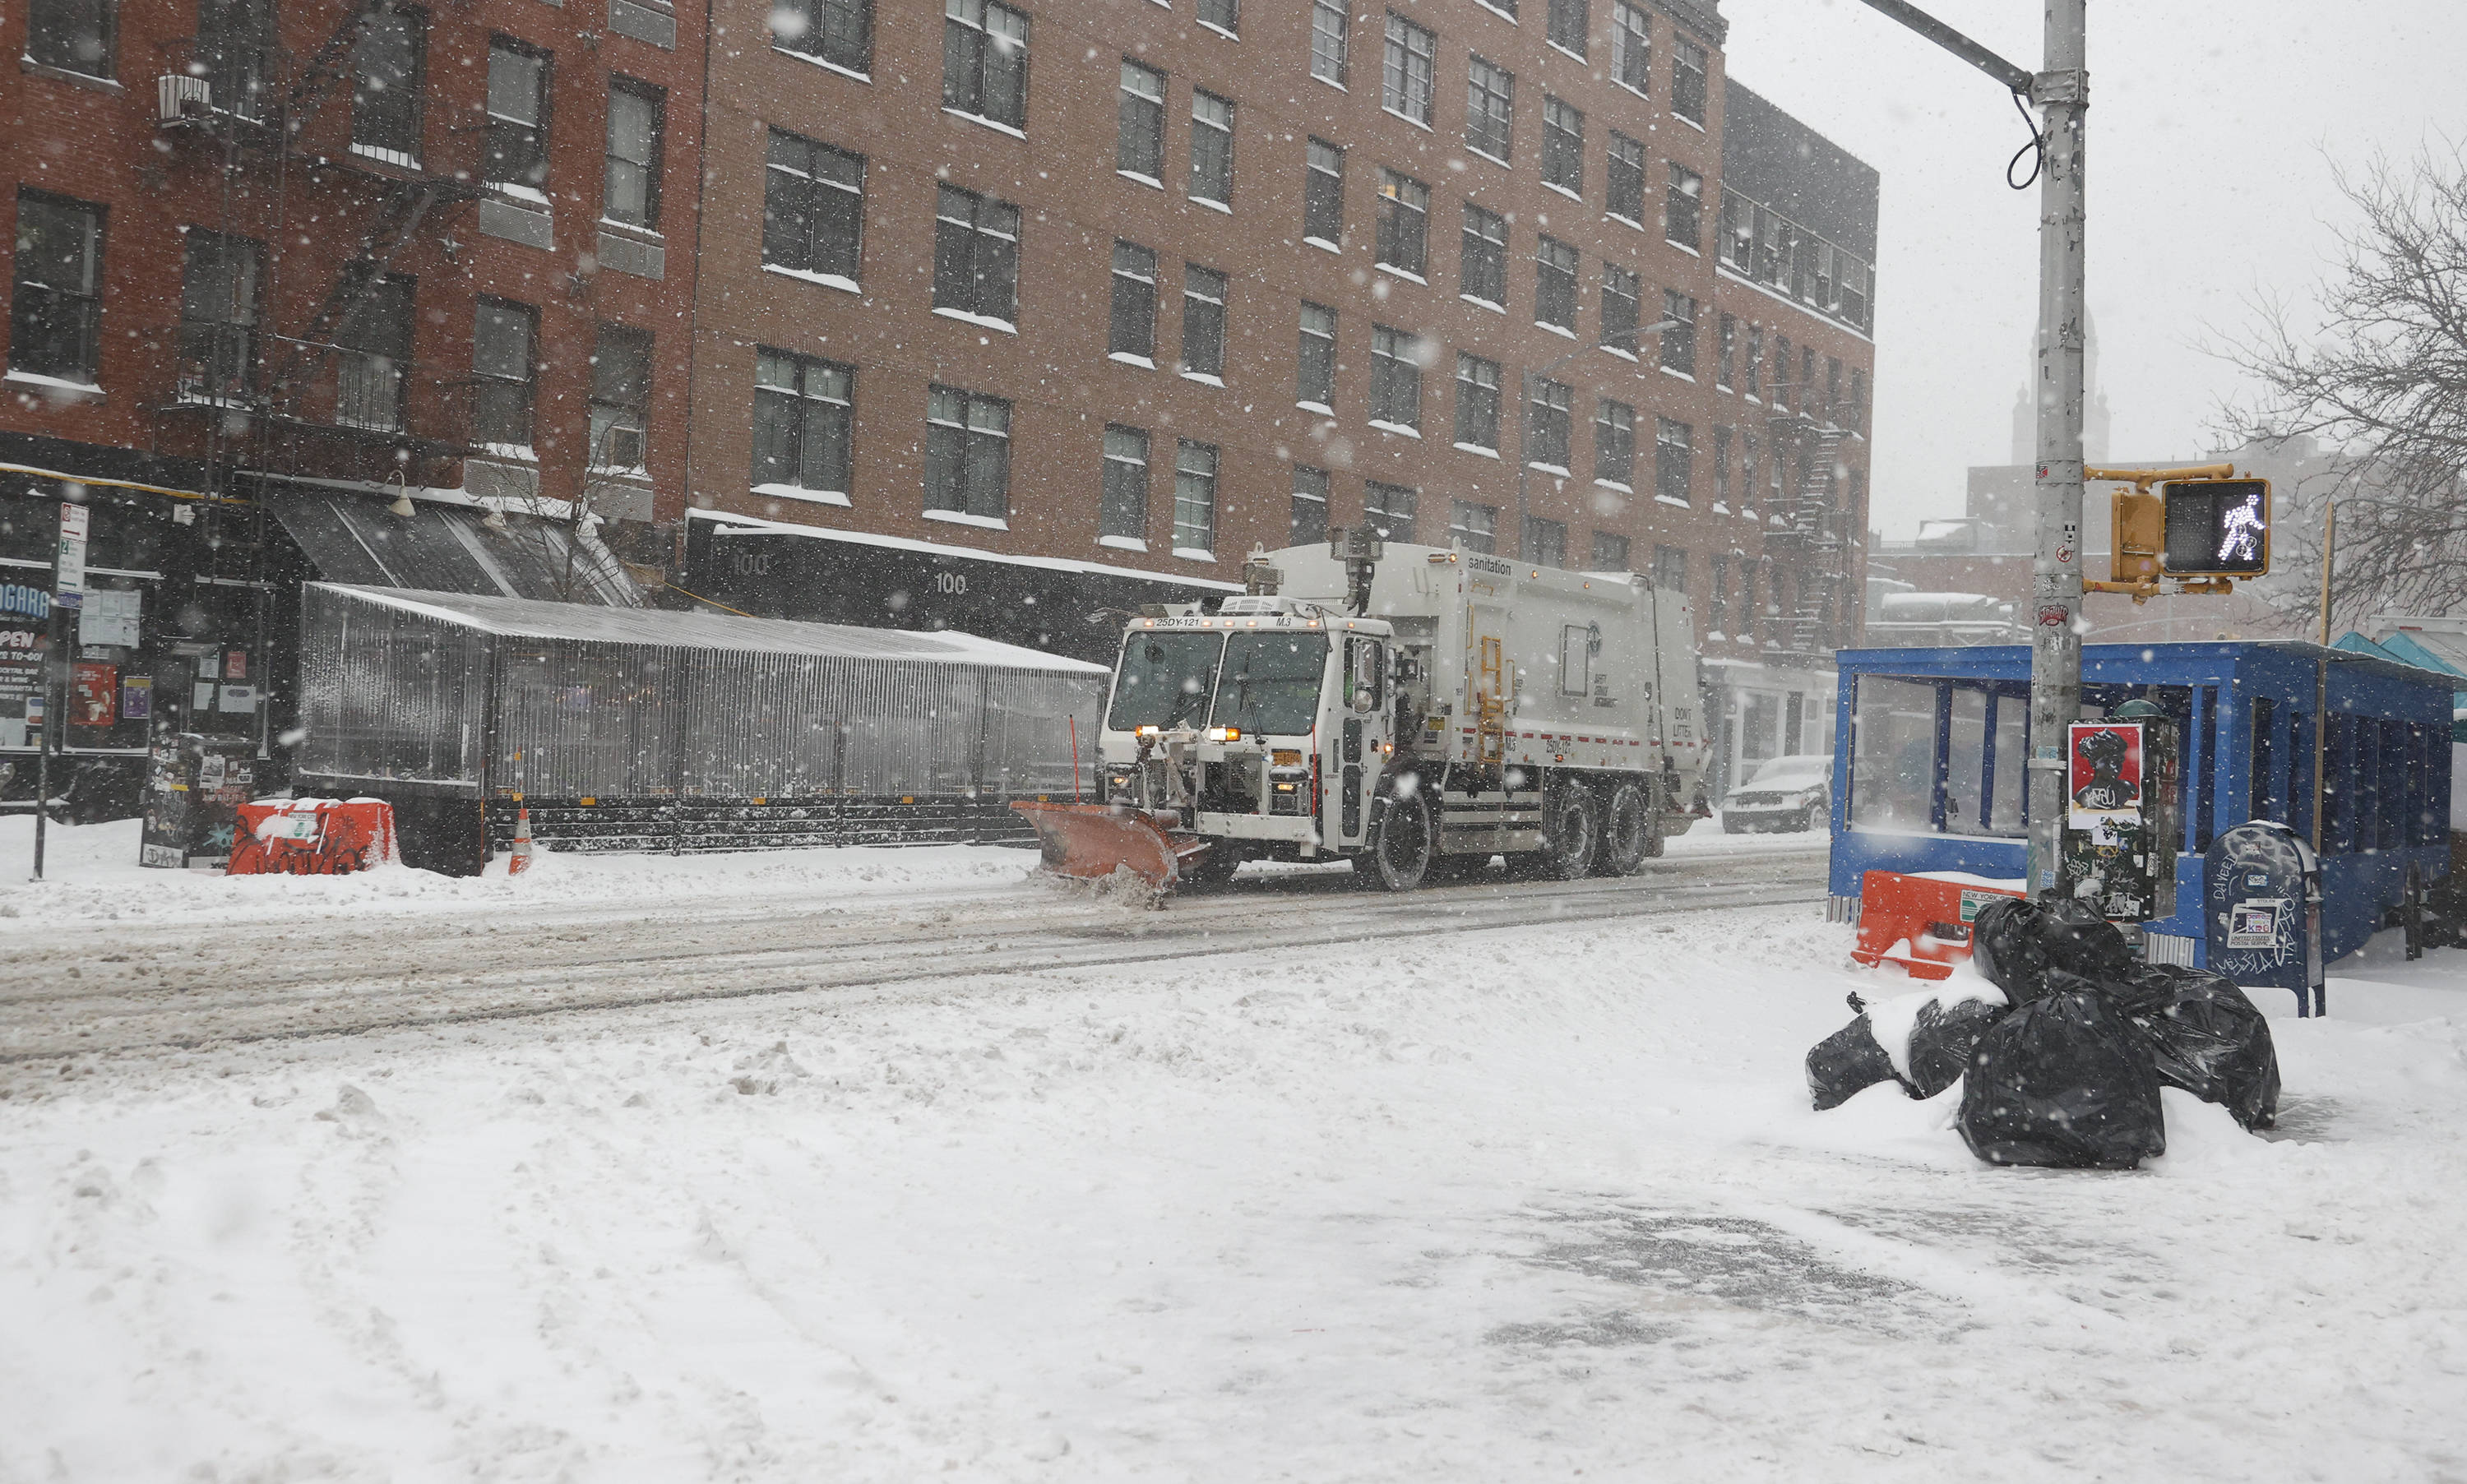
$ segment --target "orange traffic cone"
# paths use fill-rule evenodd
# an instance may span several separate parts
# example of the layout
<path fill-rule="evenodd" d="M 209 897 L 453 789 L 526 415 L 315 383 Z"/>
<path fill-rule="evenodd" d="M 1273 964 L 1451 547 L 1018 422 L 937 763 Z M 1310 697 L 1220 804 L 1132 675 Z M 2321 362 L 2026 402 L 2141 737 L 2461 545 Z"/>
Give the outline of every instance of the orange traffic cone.
<path fill-rule="evenodd" d="M 518 806 L 518 817 L 509 866 L 509 876 L 522 874 L 532 866 L 533 854 L 533 845 L 527 805 Z"/>

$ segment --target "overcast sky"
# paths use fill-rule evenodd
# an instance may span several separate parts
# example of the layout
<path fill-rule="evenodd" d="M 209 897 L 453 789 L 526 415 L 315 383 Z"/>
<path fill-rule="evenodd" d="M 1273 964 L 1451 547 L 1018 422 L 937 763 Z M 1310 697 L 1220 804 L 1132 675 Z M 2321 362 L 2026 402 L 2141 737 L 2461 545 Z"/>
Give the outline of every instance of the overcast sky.
<path fill-rule="evenodd" d="M 2467 138 L 2467 8 L 2450 0 L 2141 0 L 2090 8 L 2089 294 L 2114 427 L 2112 459 L 2167 459 L 2205 452 L 2209 412 L 2238 378 L 2199 347 L 2250 322 L 2245 301 L 2259 284 L 2304 289 L 2320 281 L 2347 209 L 2331 185 L 2332 169 Z M 1920 516 L 1961 513 L 1966 466 L 2009 461 L 2012 402 L 2028 370 L 2036 310 L 2036 190 L 2013 193 L 2002 181 L 2003 163 L 2028 136 L 2009 99 L 1994 82 L 1855 0 L 1728 0 L 1730 70 L 1738 79 L 1877 168 L 1882 174 L 1872 524 L 1905 537 Z M 1921 0 L 1923 8 L 2028 70 L 2041 64 L 2042 8 L 2031 0 Z"/>

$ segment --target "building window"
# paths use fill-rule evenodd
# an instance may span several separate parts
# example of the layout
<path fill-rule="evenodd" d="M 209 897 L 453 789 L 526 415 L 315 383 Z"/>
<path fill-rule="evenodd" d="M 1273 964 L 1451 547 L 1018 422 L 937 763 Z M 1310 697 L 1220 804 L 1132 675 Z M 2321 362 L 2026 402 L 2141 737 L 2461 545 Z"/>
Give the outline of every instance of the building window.
<path fill-rule="evenodd" d="M 1365 505 L 1365 522 L 1377 530 L 1383 541 L 1410 544 L 1414 541 L 1417 491 L 1411 487 L 1366 481 Z"/>
<path fill-rule="evenodd" d="M 1588 52 L 1590 25 L 1589 0 L 1548 0 L 1546 22 L 1546 40 L 1582 58 Z"/>
<path fill-rule="evenodd" d="M 1843 255 L 1841 270 L 1840 313 L 1846 322 L 1863 329 L 1867 326 L 1867 309 L 1869 294 L 1869 267 L 1859 259 Z"/>
<path fill-rule="evenodd" d="M 1665 201 L 1665 236 L 1667 239 L 1695 251 L 1701 251 L 1703 180 L 1701 175 L 1675 163 L 1667 163 L 1668 177 Z"/>
<path fill-rule="evenodd" d="M 1230 203 L 1234 165 L 1234 104 L 1204 91 L 1194 91 L 1190 156 L 1190 197 L 1222 205 Z"/>
<path fill-rule="evenodd" d="M 1528 516 L 1524 523 L 1522 550 L 1524 559 L 1533 564 L 1555 569 L 1564 569 L 1566 565 L 1567 528 L 1564 522 Z"/>
<path fill-rule="evenodd" d="M 1762 394 L 1763 345 L 1763 332 L 1761 326 L 1751 324 L 1747 328 L 1744 360 L 1744 393 L 1751 398 L 1760 398 Z"/>
<path fill-rule="evenodd" d="M 1799 392 L 1795 399 L 1796 408 L 1803 415 L 1814 412 L 1813 400 L 1816 388 L 1817 356 L 1813 347 L 1801 347 Z"/>
<path fill-rule="evenodd" d="M 1641 326 L 1640 306 L 1641 286 L 1638 275 L 1620 266 L 1604 262 L 1601 296 L 1601 344 L 1622 354 L 1634 356 L 1637 333 Z"/>
<path fill-rule="evenodd" d="M 1718 316 L 1718 340 L 1715 383 L 1718 388 L 1729 390 L 1734 386 L 1734 369 L 1737 324 L 1733 316 L 1724 313 Z"/>
<path fill-rule="evenodd" d="M 1212 558 L 1216 525 L 1216 490 L 1219 458 L 1217 446 L 1185 439 L 1178 441 L 1176 458 L 1173 545 L 1178 555 Z"/>
<path fill-rule="evenodd" d="M 1741 438 L 1739 490 L 1741 508 L 1744 514 L 1757 498 L 1759 467 L 1759 442 L 1754 435 L 1746 435 Z"/>
<path fill-rule="evenodd" d="M 1461 352 L 1457 355 L 1456 385 L 1455 440 L 1459 445 L 1497 451 L 1499 436 L 1500 393 L 1500 367 L 1497 362 Z"/>
<path fill-rule="evenodd" d="M 1544 236 L 1538 241 L 1536 263 L 1536 323 L 1573 331 L 1577 310 L 1577 281 L 1578 253 L 1573 246 Z"/>
<path fill-rule="evenodd" d="M 1841 412 L 1841 400 L 1843 363 L 1837 358 L 1828 357 L 1826 361 L 1826 372 L 1824 405 L 1824 420 L 1827 425 L 1839 425 L 1845 421 Z"/>
<path fill-rule="evenodd" d="M 1293 473 L 1289 528 L 1289 545 L 1314 545 L 1326 540 L 1328 525 L 1329 474 L 1324 470 L 1304 466 L 1296 466 Z"/>
<path fill-rule="evenodd" d="M 1507 227 L 1503 215 L 1467 202 L 1464 207 L 1461 245 L 1460 295 L 1495 308 L 1505 308 L 1507 252 Z"/>
<path fill-rule="evenodd" d="M 425 11 L 398 6 L 373 11 L 363 22 L 354 45 L 351 146 L 407 165 L 417 165 L 420 147 L 424 54 Z"/>
<path fill-rule="evenodd" d="M 1449 535 L 1453 542 L 1464 550 L 1488 554 L 1496 552 L 1497 507 L 1458 500 L 1453 503 Z"/>
<path fill-rule="evenodd" d="M 1754 207 L 1735 191 L 1726 187 L 1723 193 L 1717 230 L 1716 253 L 1720 259 L 1743 274 L 1753 274 L 1753 222 Z"/>
<path fill-rule="evenodd" d="M 1706 48 L 1683 37 L 1675 37 L 1670 108 L 1675 115 L 1701 125 L 1706 122 L 1706 108 L 1709 56 Z"/>
<path fill-rule="evenodd" d="M 1643 146 L 1640 142 L 1614 130 L 1611 134 L 1606 169 L 1606 209 L 1609 214 L 1638 226 L 1642 227 L 1642 203 L 1645 174 Z"/>
<path fill-rule="evenodd" d="M 259 289 L 263 255 L 260 242 L 192 227 L 185 235 L 177 394 L 183 398 L 224 399 L 247 393 L 254 385 Z M 20 246 L 21 262 L 28 248 Z"/>
<path fill-rule="evenodd" d="M 1008 401 L 938 385 L 929 388 L 928 435 L 925 467 L 925 508 L 993 522 L 1007 521 L 1011 405 Z"/>
<path fill-rule="evenodd" d="M 332 337 L 337 348 L 335 419 L 343 425 L 380 431 L 396 431 L 401 427 L 402 387 L 413 341 L 414 279 L 355 268 L 350 269 L 350 308 L 341 318 Z"/>
<path fill-rule="evenodd" d="M 1188 374 L 1221 377 L 1223 371 L 1228 278 L 1223 273 L 1196 265 L 1186 264 L 1182 332 L 1182 371 Z"/>
<path fill-rule="evenodd" d="M 1713 465 L 1715 505 L 1727 508 L 1731 491 L 1731 455 L 1734 430 L 1727 425 L 1714 427 Z"/>
<path fill-rule="evenodd" d="M 1469 61 L 1469 93 L 1465 139 L 1469 148 L 1504 164 L 1510 163 L 1512 146 L 1513 76 L 1476 55 Z"/>
<path fill-rule="evenodd" d="M 1613 45 L 1612 77 L 1616 82 L 1641 95 L 1648 95 L 1651 52 L 1648 18 L 1644 9 L 1624 0 L 1615 0 L 1613 8 Z"/>
<path fill-rule="evenodd" d="M 1572 390 L 1567 384 L 1543 377 L 1531 379 L 1525 455 L 1527 463 L 1563 475 L 1570 471 L 1572 437 Z"/>
<path fill-rule="evenodd" d="M 1582 195 L 1584 113 L 1546 94 L 1542 144 L 1542 179 L 1547 183 Z"/>
<path fill-rule="evenodd" d="M 1301 313 L 1297 404 L 1325 412 L 1332 412 L 1337 326 L 1336 310 L 1304 301 Z"/>
<path fill-rule="evenodd" d="M 1140 550 L 1145 550 L 1149 491 L 1149 435 L 1143 430 L 1109 424 L 1103 434 L 1103 477 L 1100 510 L 1100 536 L 1136 544 Z"/>
<path fill-rule="evenodd" d="M 1108 354 L 1131 357 L 1143 363 L 1153 364 L 1156 311 L 1155 255 L 1152 250 L 1117 239 L 1112 252 L 1112 289 Z"/>
<path fill-rule="evenodd" d="M 1696 367 L 1695 323 L 1698 304 L 1692 297 L 1684 295 L 1675 290 L 1666 290 L 1664 318 L 1674 323 L 1661 333 L 1662 364 L 1664 369 L 1693 377 Z"/>
<path fill-rule="evenodd" d="M 1685 595 L 1687 581 L 1687 554 L 1684 548 L 1657 545 L 1654 551 L 1652 581 L 1658 588 Z"/>
<path fill-rule="evenodd" d="M 1333 249 L 1341 247 L 1344 210 L 1343 191 L 1345 150 L 1313 137 L 1307 142 L 1306 156 L 1304 239 Z"/>
<path fill-rule="evenodd" d="M 32 0 L 27 11 L 29 31 L 25 56 L 35 62 L 92 77 L 110 79 L 116 73 L 117 0 Z"/>
<path fill-rule="evenodd" d="M 1635 456 L 1635 413 L 1633 407 L 1606 398 L 1599 401 L 1595 425 L 1596 478 L 1597 482 L 1627 489 L 1633 485 Z"/>
<path fill-rule="evenodd" d="M 1198 16 L 1200 22 L 1232 35 L 1239 34 L 1239 0 L 1199 0 Z"/>
<path fill-rule="evenodd" d="M 1849 373 L 1849 401 L 1847 409 L 1848 427 L 1853 433 L 1863 435 L 1867 432 L 1867 377 L 1864 370 L 1854 367 Z"/>
<path fill-rule="evenodd" d="M 850 368 L 764 348 L 758 350 L 755 405 L 753 482 L 757 488 L 847 498 L 851 489 L 853 371 Z"/>
<path fill-rule="evenodd" d="M 1422 343 L 1417 335 L 1374 325 L 1371 357 L 1371 422 L 1418 431 L 1420 426 Z"/>
<path fill-rule="evenodd" d="M 1134 176 L 1151 184 L 1162 185 L 1165 74 L 1124 59 L 1120 64 L 1118 124 L 1117 171 Z"/>
<path fill-rule="evenodd" d="M 1820 309 L 1830 311 L 1839 306 L 1835 292 L 1835 252 L 1830 244 L 1819 239 L 1815 245 L 1813 301 Z"/>
<path fill-rule="evenodd" d="M 1024 127 L 1030 19 L 1023 12 L 992 0 L 945 0 L 942 91 L 943 107 L 1015 128 Z"/>
<path fill-rule="evenodd" d="M 532 454 L 536 363 L 537 310 L 531 306 L 484 296 L 477 301 L 473 348 L 472 434 L 474 441 L 499 453 Z"/>
<path fill-rule="evenodd" d="M 1383 68 L 1383 108 L 1427 126 L 1431 120 L 1434 95 L 1435 34 L 1392 12 L 1386 16 L 1386 42 Z"/>
<path fill-rule="evenodd" d="M 1720 637 L 1724 629 L 1726 615 L 1726 591 L 1729 581 L 1729 557 L 1727 552 L 1716 551 L 1711 558 L 1707 618 L 1708 637 Z"/>
<path fill-rule="evenodd" d="M 548 161 L 547 114 L 550 56 L 501 35 L 491 40 L 487 88 L 487 126 L 483 177 L 489 184 L 537 193 L 545 184 Z"/>
<path fill-rule="evenodd" d="M 18 195 L 9 367 L 13 371 L 91 385 L 99 380 L 100 322 L 104 207 L 20 189 Z"/>
<path fill-rule="evenodd" d="M 1428 189 L 1424 184 L 1389 169 L 1382 169 L 1375 249 L 1377 262 L 1418 277 L 1425 272 Z"/>
<path fill-rule="evenodd" d="M 837 279 L 853 287 L 859 280 L 863 195 L 866 163 L 863 157 L 775 128 L 768 133 L 762 255 L 764 263 Z"/>
<path fill-rule="evenodd" d="M 610 79 L 603 184 L 603 218 L 617 223 L 650 230 L 658 225 L 665 124 L 665 91 L 629 78 L 617 77 Z"/>
<path fill-rule="evenodd" d="M 595 470 L 640 475 L 646 470 L 646 419 L 650 396 L 652 335 L 649 331 L 603 323 L 598 326 L 592 367 L 589 463 Z"/>
<path fill-rule="evenodd" d="M 1312 0 L 1311 73 L 1314 77 L 1341 87 L 1346 86 L 1347 66 L 1348 16 L 1344 0 Z"/>
<path fill-rule="evenodd" d="M 1016 206 L 943 185 L 938 191 L 934 304 L 1008 326 L 1015 321 L 1019 253 L 1020 212 Z"/>
<path fill-rule="evenodd" d="M 1791 381 L 1791 343 L 1787 337 L 1776 332 L 1773 359 L 1773 403 L 1777 407 L 1788 407 L 1793 400 L 1796 389 Z"/>
<path fill-rule="evenodd" d="M 1656 490 L 1657 498 L 1682 505 L 1688 504 L 1692 476 L 1692 428 L 1686 423 L 1663 418 L 1658 419 Z"/>
<path fill-rule="evenodd" d="M 192 69 L 209 81 L 213 108 L 245 118 L 258 119 L 266 77 L 266 63 L 273 40 L 269 0 L 199 0 L 196 45 Z M 33 51 L 35 32 L 30 27 L 30 56 Z"/>
<path fill-rule="evenodd" d="M 1629 563 L 1629 539 L 1625 535 L 1596 530 L 1593 538 L 1592 562 L 1589 570 L 1609 573 L 1626 573 L 1631 571 Z"/>
<path fill-rule="evenodd" d="M 869 73 L 871 59 L 872 0 L 779 0 L 769 13 L 774 46 L 790 53 L 812 57 L 859 75 Z"/>

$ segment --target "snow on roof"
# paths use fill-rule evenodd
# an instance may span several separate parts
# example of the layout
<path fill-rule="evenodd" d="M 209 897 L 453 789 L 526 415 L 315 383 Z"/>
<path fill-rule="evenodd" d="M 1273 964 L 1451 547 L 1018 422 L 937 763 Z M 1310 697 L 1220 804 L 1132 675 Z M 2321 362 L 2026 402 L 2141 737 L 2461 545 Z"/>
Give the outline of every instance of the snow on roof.
<path fill-rule="evenodd" d="M 717 527 L 713 535 L 774 532 L 858 545 L 1066 573 L 1126 577 L 1234 593 L 1246 591 L 1242 583 L 1193 575 L 1139 569 L 1071 559 L 1009 553 L 907 538 L 803 525 L 727 511 L 688 510 L 687 519 L 710 521 Z"/>
<path fill-rule="evenodd" d="M 970 663 L 1071 674 L 1104 675 L 1107 667 L 955 631 L 919 632 L 700 613 L 609 608 L 550 601 L 317 583 L 311 589 L 503 637 L 699 648 L 787 655 Z"/>

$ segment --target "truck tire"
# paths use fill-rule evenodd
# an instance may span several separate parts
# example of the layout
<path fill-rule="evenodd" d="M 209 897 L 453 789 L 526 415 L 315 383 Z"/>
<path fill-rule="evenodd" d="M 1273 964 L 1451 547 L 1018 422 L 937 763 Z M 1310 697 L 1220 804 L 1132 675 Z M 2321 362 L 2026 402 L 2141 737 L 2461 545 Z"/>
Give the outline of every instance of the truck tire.
<path fill-rule="evenodd" d="M 1603 876 L 1621 876 L 1637 872 L 1647 858 L 1658 824 L 1649 790 L 1630 779 L 1614 784 L 1607 793 L 1600 842 L 1596 851 L 1596 871 Z"/>
<path fill-rule="evenodd" d="M 1227 887 L 1242 863 L 1249 858 L 1246 851 L 1231 840 L 1219 840 L 1212 843 L 1191 867 L 1183 879 L 1186 887 L 1192 889 L 1209 890 Z"/>
<path fill-rule="evenodd" d="M 1437 835 L 1431 804 L 1426 793 L 1417 788 L 1385 797 L 1371 841 L 1371 873 L 1380 887 L 1391 891 L 1410 891 L 1421 885 L 1437 854 Z"/>
<path fill-rule="evenodd" d="M 1548 879 L 1579 880 L 1591 872 L 1599 835 L 1599 805 L 1594 790 L 1580 783 L 1560 783 L 1545 798 L 1543 848 L 1528 859 L 1530 874 Z"/>

